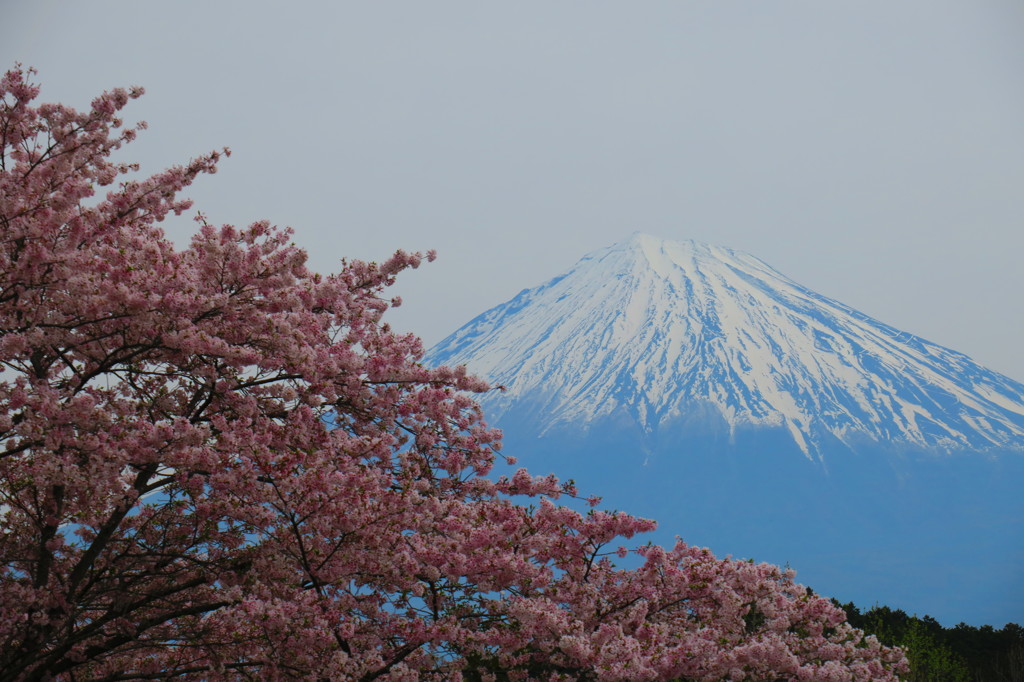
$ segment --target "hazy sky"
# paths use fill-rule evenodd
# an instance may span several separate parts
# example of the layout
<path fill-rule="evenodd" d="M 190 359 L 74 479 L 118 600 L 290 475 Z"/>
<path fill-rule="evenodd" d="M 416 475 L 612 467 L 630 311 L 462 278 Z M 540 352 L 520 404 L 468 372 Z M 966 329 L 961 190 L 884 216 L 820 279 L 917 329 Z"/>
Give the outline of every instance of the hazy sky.
<path fill-rule="evenodd" d="M 1024 4 L 1017 0 L 547 1 L 261 2 L 0 0 L 0 66 L 21 62 L 38 68 L 44 99 L 83 107 L 104 88 L 139 84 L 148 92 L 126 110 L 126 120 L 148 120 L 150 128 L 127 154 L 149 173 L 225 145 L 235 153 L 189 193 L 213 222 L 243 224 L 259 218 L 294 227 L 316 270 L 332 271 L 341 257 L 379 259 L 398 248 L 440 251 L 440 260 L 410 275 L 396 288 L 407 303 L 391 319 L 432 344 L 483 310 L 561 272 L 585 253 L 623 239 L 635 229 L 668 238 L 692 238 L 750 252 L 797 281 L 890 324 L 973 356 L 983 364 L 1024 381 Z M 193 224 L 181 219 L 167 227 L 182 242 Z"/>

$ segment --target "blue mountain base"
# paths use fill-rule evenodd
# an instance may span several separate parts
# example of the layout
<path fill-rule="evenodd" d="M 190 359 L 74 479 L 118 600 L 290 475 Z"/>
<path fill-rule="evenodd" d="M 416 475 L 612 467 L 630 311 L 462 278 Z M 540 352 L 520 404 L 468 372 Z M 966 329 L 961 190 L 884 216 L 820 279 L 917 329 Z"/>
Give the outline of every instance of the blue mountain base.
<path fill-rule="evenodd" d="M 934 453 L 862 441 L 854 451 L 837 441 L 824 449 L 831 454 L 825 462 L 808 460 L 784 428 L 725 429 L 682 423 L 656 433 L 643 432 L 627 419 L 599 422 L 585 431 L 553 427 L 540 437 L 530 436 L 532 415 L 511 411 L 496 423 L 505 430 L 505 454 L 513 455 L 534 474 L 554 473 L 563 479 L 575 479 L 582 495 L 602 495 L 602 508 L 620 510 L 659 521 L 659 529 L 643 539 L 669 545 L 678 535 L 689 544 L 710 547 L 715 553 L 791 566 L 798 571 L 797 580 L 824 595 L 866 607 L 882 604 L 921 616 L 930 615 L 947 627 L 963 621 L 970 625 L 1024 623 L 1024 494 L 1024 453 Z"/>

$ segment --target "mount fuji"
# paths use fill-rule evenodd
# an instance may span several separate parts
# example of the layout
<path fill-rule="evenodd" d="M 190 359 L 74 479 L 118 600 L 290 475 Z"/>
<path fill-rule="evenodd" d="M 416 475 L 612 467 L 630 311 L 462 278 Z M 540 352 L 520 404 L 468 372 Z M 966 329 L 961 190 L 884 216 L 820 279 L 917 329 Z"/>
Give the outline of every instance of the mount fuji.
<path fill-rule="evenodd" d="M 832 596 L 868 605 L 878 601 L 948 621 L 1024 621 L 1024 493 L 1024 384 L 982 367 L 965 355 L 891 327 L 796 283 L 749 254 L 691 241 L 668 241 L 636 233 L 627 240 L 585 256 L 567 272 L 478 316 L 428 351 L 428 364 L 462 365 L 505 390 L 488 393 L 482 401 L 490 422 L 504 429 L 506 448 L 532 471 L 574 478 L 584 492 L 602 494 L 607 504 L 659 520 L 662 543 L 675 535 L 718 551 L 794 565 L 804 582 Z"/>

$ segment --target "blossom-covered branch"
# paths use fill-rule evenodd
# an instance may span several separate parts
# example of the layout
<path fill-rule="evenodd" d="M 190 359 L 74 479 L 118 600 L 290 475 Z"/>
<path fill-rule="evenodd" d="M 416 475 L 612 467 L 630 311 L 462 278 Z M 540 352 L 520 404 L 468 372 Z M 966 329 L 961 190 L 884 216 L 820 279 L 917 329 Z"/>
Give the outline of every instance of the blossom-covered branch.
<path fill-rule="evenodd" d="M 654 526 L 651 521 L 595 510 L 585 515 L 553 502 L 574 487 L 524 472 L 490 478 L 500 440 L 470 396 L 488 387 L 461 368 L 426 368 L 419 339 L 393 332 L 380 318 L 390 304 L 382 293 L 404 269 L 418 267 L 424 256 L 400 251 L 381 264 L 344 260 L 334 276 L 311 273 L 287 231 L 259 222 L 243 229 L 211 226 L 203 217 L 188 248 L 176 249 L 158 223 L 190 206 L 179 194 L 228 152 L 213 153 L 138 182 L 124 179 L 136 167 L 109 160 L 142 126 L 125 129 L 117 114 L 141 89 L 108 91 L 83 113 L 58 104 L 33 104 L 38 92 L 29 71 L 14 68 L 0 80 L 0 628 L 0 681 L 63 679 L 572 679 L 893 679 L 904 658 L 844 624 L 841 610 L 807 592 L 776 567 L 717 559 L 702 549 L 640 547 L 641 568 L 624 570 L 610 547 Z"/>

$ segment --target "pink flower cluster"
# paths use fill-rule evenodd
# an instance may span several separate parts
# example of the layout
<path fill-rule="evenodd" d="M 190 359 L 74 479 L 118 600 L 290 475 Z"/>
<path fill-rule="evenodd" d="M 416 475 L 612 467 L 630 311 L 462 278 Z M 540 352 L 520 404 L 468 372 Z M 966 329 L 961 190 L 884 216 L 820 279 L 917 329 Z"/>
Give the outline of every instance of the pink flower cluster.
<path fill-rule="evenodd" d="M 125 129 L 117 113 L 142 90 L 107 92 L 82 113 L 58 104 L 32 105 L 39 91 L 19 67 L 0 83 L 0 679 L 313 679 L 888 680 L 905 667 L 903 656 L 844 624 L 842 613 L 776 567 L 724 560 L 693 547 L 619 549 L 623 539 L 654 527 L 651 521 L 595 510 L 582 514 L 552 502 L 574 488 L 521 470 L 508 477 L 488 479 L 500 442 L 468 394 L 488 388 L 461 368 L 426 369 L 419 339 L 394 333 L 380 319 L 390 302 L 381 294 L 401 270 L 418 266 L 422 256 L 400 252 L 384 263 L 342 262 L 340 273 L 323 277 L 305 269 L 306 254 L 289 243 L 289 233 L 259 222 L 245 229 L 201 223 L 189 247 L 178 250 L 165 237 L 157 223 L 190 205 L 178 196 L 199 174 L 214 172 L 219 152 L 143 180 L 115 182 L 134 168 L 109 159 L 141 126 Z M 626 570 L 612 562 L 632 551 L 642 555 L 641 568 Z"/>

